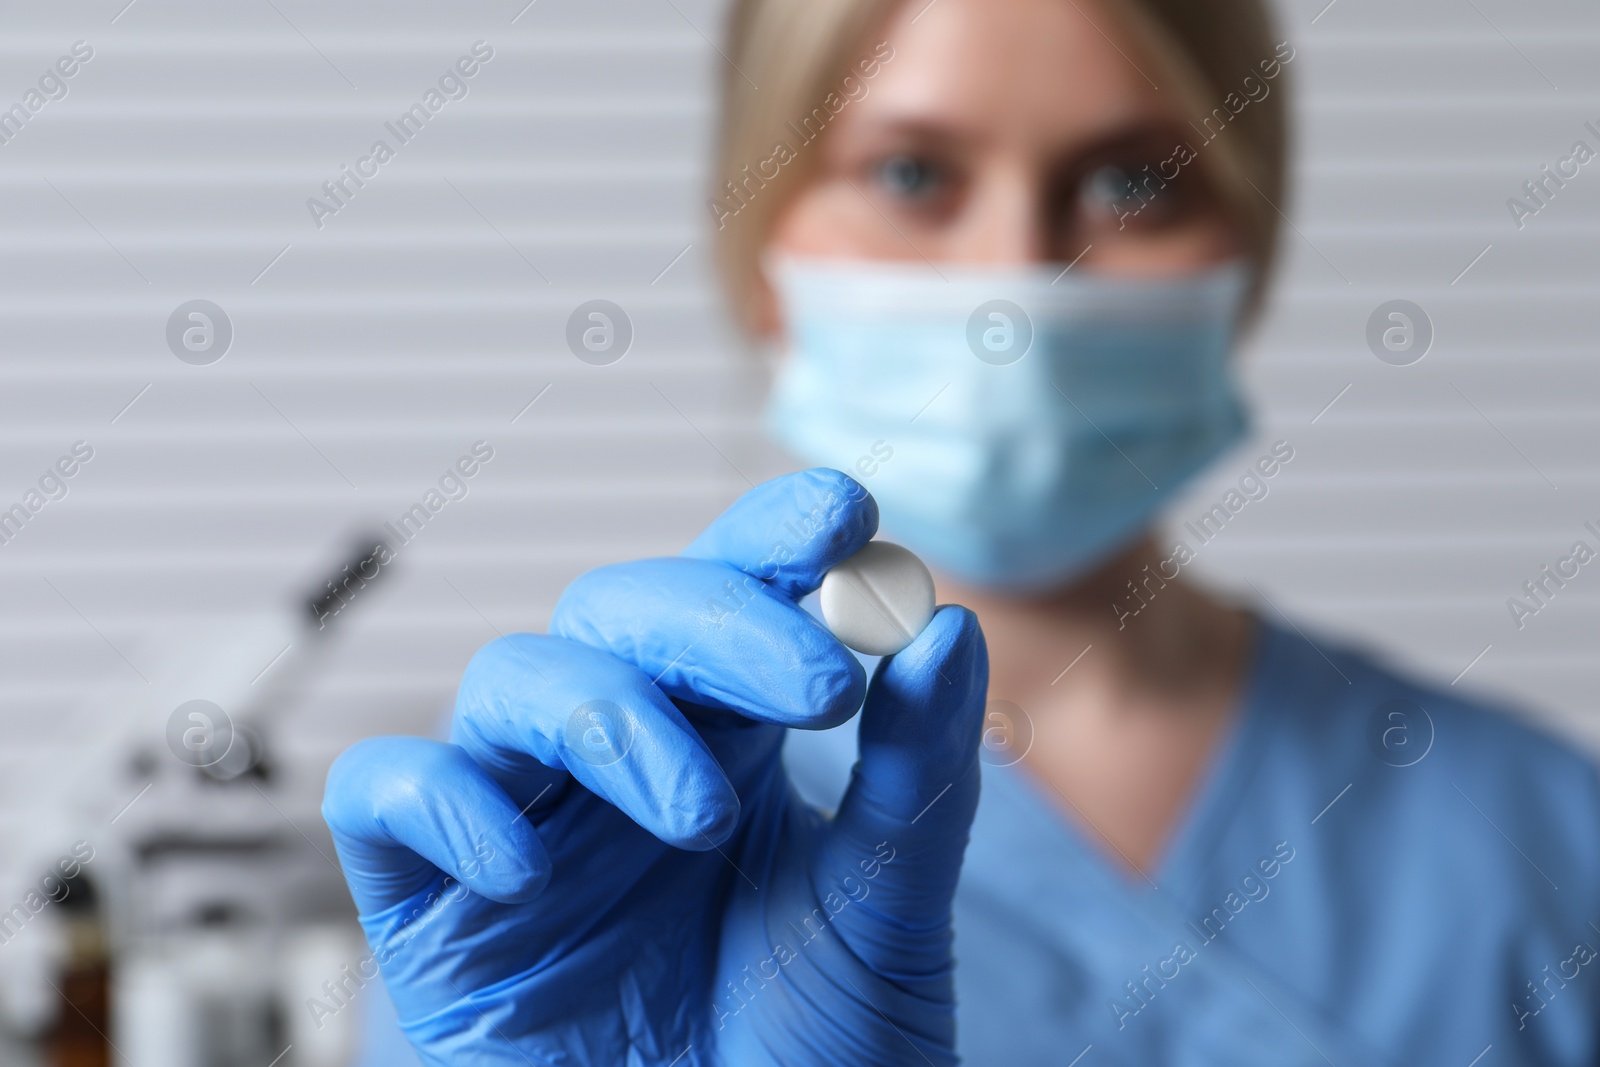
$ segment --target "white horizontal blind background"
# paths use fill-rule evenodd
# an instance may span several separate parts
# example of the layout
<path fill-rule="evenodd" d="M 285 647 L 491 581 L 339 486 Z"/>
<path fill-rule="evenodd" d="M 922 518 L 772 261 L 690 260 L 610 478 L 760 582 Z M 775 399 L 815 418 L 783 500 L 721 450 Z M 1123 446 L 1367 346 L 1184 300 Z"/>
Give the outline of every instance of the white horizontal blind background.
<path fill-rule="evenodd" d="M 137 689 L 151 634 L 169 622 L 225 634 L 238 619 L 292 602 L 365 531 L 408 510 L 476 440 L 490 441 L 496 455 L 341 620 L 325 670 L 271 736 L 292 787 L 285 814 L 310 826 L 328 761 L 363 734 L 429 730 L 472 651 L 499 632 L 542 628 L 565 582 L 600 562 L 674 551 L 752 480 L 781 469 L 759 436 L 760 370 L 735 348 L 710 281 L 704 178 L 719 67 L 720 3 L 671 0 L 345 3 L 94 0 L 7 10 L 0 40 L 0 105 L 12 101 L 80 38 L 95 56 L 0 154 L 0 504 L 12 504 L 73 441 L 88 440 L 96 456 L 0 555 L 0 857 L 27 838 L 44 785 L 80 768 L 84 741 L 110 728 L 120 708 L 98 696 L 106 683 Z M 1600 122 L 1600 11 L 1572 1 L 1295 2 L 1282 9 L 1300 125 L 1280 287 L 1246 362 L 1259 433 L 1173 510 L 1179 520 L 1199 514 L 1275 439 L 1289 439 L 1297 457 L 1200 556 L 1209 579 L 1315 630 L 1364 640 L 1446 683 L 1500 690 L 1598 741 L 1600 566 L 1586 569 L 1519 633 L 1504 603 L 1600 517 L 1600 369 L 1593 361 L 1600 165 L 1587 168 L 1519 232 L 1503 202 Z M 349 164 L 479 39 L 494 58 L 320 230 L 304 203 Z M 1431 354 L 1411 368 L 1380 364 L 1363 339 L 1368 314 L 1394 297 L 1419 302 L 1438 331 Z M 568 314 L 593 297 L 617 301 L 635 324 L 632 351 L 608 368 L 578 362 L 563 340 Z M 165 346 L 167 315 L 194 297 L 221 304 L 236 331 L 228 356 L 207 368 L 184 365 Z"/>

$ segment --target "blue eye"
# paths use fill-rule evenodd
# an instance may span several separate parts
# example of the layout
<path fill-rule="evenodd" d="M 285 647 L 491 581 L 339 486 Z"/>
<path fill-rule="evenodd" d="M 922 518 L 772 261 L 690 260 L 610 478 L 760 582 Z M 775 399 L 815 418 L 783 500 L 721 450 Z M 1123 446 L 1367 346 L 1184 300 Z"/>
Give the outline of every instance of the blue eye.
<path fill-rule="evenodd" d="M 1083 182 L 1082 194 L 1088 206 L 1108 209 L 1136 210 L 1142 201 L 1138 194 L 1135 181 L 1126 168 L 1115 165 L 1105 165 L 1095 169 Z"/>
<path fill-rule="evenodd" d="M 924 198 L 936 191 L 940 183 L 940 176 L 936 168 L 926 161 L 907 155 L 890 157 L 877 166 L 875 176 L 877 180 L 891 195 L 908 199 Z"/>

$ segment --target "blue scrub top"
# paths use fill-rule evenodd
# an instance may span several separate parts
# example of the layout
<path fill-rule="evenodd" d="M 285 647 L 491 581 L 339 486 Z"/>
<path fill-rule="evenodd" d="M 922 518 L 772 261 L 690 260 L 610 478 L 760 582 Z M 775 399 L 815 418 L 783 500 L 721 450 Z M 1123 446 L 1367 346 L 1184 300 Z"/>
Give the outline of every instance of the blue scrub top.
<path fill-rule="evenodd" d="M 1600 1061 L 1600 797 L 1595 768 L 1570 748 L 1517 718 L 1407 680 L 1354 651 L 1261 623 L 1240 711 L 1157 869 L 1146 880 L 1110 859 L 1063 814 L 1066 803 L 1017 767 L 985 766 L 982 795 L 955 904 L 959 1047 L 966 1063 L 1011 1067 L 1128 1065 L 1284 1065 L 1497 1067 L 1505 1064 L 1592 1065 Z M 785 755 L 802 796 L 824 808 L 836 807 L 854 759 L 854 723 L 822 734 L 791 733 Z"/>

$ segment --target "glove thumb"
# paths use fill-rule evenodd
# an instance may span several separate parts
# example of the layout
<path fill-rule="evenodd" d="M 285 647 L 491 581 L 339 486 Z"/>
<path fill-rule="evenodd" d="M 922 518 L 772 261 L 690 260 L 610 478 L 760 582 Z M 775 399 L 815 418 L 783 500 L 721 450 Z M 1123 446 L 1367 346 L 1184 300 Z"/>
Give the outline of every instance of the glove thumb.
<path fill-rule="evenodd" d="M 979 794 L 979 748 L 988 683 L 988 657 L 983 635 L 973 612 L 958 606 L 944 606 L 910 647 L 880 662 L 863 707 L 859 729 L 859 756 L 850 784 L 814 865 L 818 897 L 834 892 L 851 903 L 841 906 L 832 926 L 877 974 L 896 976 L 905 992 L 920 992 L 936 1001 L 949 996 L 952 901 Z"/>

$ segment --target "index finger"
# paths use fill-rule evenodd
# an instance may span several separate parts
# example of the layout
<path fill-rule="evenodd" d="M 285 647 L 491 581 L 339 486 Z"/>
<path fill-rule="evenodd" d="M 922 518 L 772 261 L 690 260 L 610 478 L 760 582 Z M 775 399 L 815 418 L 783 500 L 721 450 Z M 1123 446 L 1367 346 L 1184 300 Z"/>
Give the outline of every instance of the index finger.
<path fill-rule="evenodd" d="M 815 468 L 775 478 L 746 492 L 704 530 L 683 552 L 682 556 L 723 561 L 763 581 L 780 594 L 795 599 L 816 589 L 829 569 L 855 553 L 871 539 L 878 526 L 878 505 L 862 485 L 847 475 L 831 468 Z"/>

